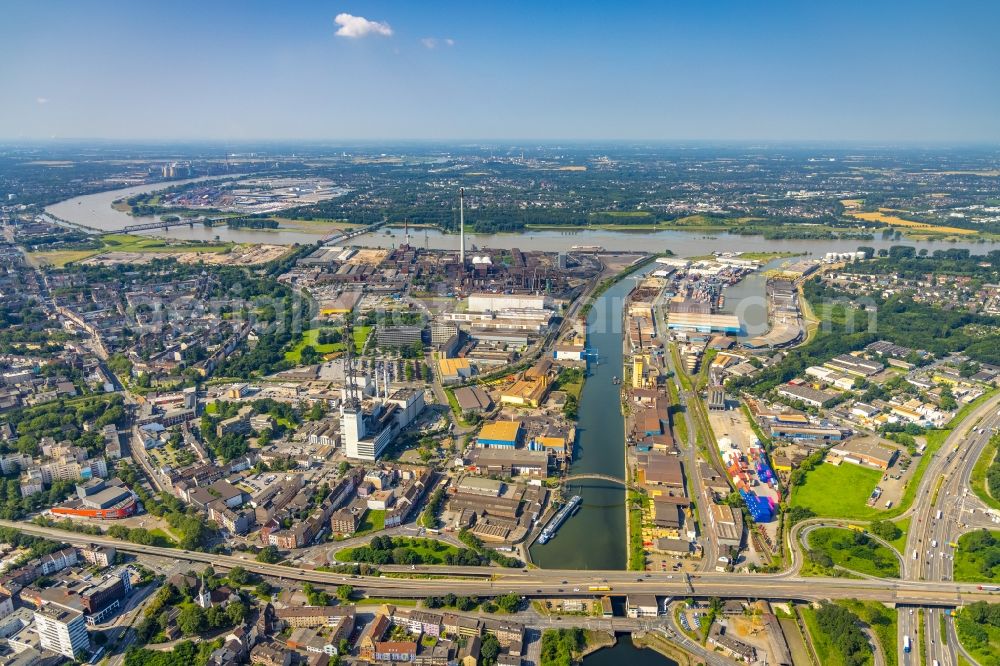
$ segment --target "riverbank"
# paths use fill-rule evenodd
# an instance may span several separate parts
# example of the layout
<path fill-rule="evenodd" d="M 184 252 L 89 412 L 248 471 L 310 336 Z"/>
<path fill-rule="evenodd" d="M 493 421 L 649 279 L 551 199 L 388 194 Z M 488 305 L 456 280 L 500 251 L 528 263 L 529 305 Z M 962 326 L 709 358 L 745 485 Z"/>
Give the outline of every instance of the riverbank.
<path fill-rule="evenodd" d="M 650 252 L 669 248 L 677 256 L 704 256 L 706 249 L 706 231 L 720 231 L 711 225 L 697 227 L 689 224 L 652 227 L 648 225 L 593 225 L 585 227 L 552 226 L 544 228 L 528 228 L 518 233 L 475 233 L 467 230 L 466 241 L 470 245 L 499 249 L 530 246 L 534 249 L 551 252 L 571 252 L 574 245 L 596 245 L 611 251 L 639 251 Z M 155 221 L 156 217 L 134 217 L 113 208 L 113 201 L 203 179 L 151 183 L 75 197 L 46 207 L 46 213 L 66 225 L 98 232 L 115 232 L 130 224 Z M 273 230 L 207 228 L 202 225 L 143 231 L 144 236 L 192 240 L 276 244 L 313 243 L 319 235 L 339 228 L 339 222 L 293 220 L 284 228 Z M 764 234 L 739 234 L 721 233 L 710 238 L 712 249 L 717 251 L 812 254 L 854 251 L 861 244 L 878 250 L 898 245 L 901 241 L 878 238 L 862 242 L 855 239 L 767 239 Z M 458 233 L 447 233 L 436 227 L 409 225 L 410 244 L 436 249 L 456 249 Z M 968 249 L 973 252 L 986 252 L 991 241 L 971 237 L 955 242 L 937 240 L 911 241 L 930 252 L 936 249 Z M 382 231 L 360 236 L 352 241 L 360 246 L 388 248 L 397 247 L 404 241 L 404 229 L 395 226 L 389 234 Z M 222 176 L 233 179 L 241 174 Z"/>
<path fill-rule="evenodd" d="M 674 661 L 679 666 L 695 666 L 704 662 L 669 640 L 655 632 L 636 632 L 631 635 L 632 642 L 637 648 L 648 649 L 654 651 L 665 657 Z"/>
<path fill-rule="evenodd" d="M 617 639 L 615 635 L 607 632 L 592 630 L 585 630 L 585 645 L 579 656 L 582 659 L 600 650 L 612 647 L 616 645 Z"/>

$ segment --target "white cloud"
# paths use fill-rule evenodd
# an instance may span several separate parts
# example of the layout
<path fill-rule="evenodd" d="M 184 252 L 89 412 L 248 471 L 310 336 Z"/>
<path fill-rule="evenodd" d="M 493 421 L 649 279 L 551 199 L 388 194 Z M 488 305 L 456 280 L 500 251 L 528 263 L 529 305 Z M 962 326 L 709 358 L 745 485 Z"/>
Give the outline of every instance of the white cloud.
<path fill-rule="evenodd" d="M 425 37 L 420 40 L 421 44 L 428 49 L 436 49 L 438 46 L 443 45 L 449 47 L 454 46 L 454 40 L 450 38 L 440 39 L 432 37 Z"/>
<path fill-rule="evenodd" d="M 36 99 L 36 103 L 40 105 L 43 105 L 49 103 L 49 99 L 45 97 L 37 97 Z"/>
<path fill-rule="evenodd" d="M 346 13 L 339 13 L 334 20 L 335 24 L 340 25 L 335 34 L 338 36 L 350 38 L 361 38 L 370 35 L 375 35 L 388 37 L 393 34 L 392 28 L 386 22 L 373 21 L 360 16 L 356 16 Z"/>

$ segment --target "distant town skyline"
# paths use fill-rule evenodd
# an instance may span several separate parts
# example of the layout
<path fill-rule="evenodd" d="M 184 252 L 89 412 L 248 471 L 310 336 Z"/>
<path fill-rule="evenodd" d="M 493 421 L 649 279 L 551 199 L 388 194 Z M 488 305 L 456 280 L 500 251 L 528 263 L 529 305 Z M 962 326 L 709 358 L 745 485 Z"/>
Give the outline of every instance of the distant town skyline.
<path fill-rule="evenodd" d="M 795 3 L 684 2 L 468 3 L 447 2 L 221 3 L 32 2 L 15 0 L 0 7 L 0 139 L 220 140 L 225 141 L 309 140 L 354 142 L 516 140 L 539 141 L 695 141 L 1000 143 L 1000 42 L 995 35 L 1000 5 L 973 2 Z"/>

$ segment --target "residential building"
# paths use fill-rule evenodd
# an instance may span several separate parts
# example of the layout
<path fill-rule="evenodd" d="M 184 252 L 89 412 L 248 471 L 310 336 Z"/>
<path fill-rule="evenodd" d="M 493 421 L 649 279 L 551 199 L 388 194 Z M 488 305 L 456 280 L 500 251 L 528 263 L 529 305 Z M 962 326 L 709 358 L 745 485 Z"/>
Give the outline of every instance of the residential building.
<path fill-rule="evenodd" d="M 506 649 L 510 647 L 513 643 L 523 643 L 525 628 L 523 624 L 505 620 L 485 619 L 484 626 L 486 632 L 495 636 L 501 646 Z"/>
<path fill-rule="evenodd" d="M 77 654 L 86 653 L 90 647 L 90 641 L 83 615 L 80 611 L 72 609 L 56 604 L 49 603 L 43 605 L 34 615 L 36 625 L 42 647 L 62 655 L 70 659 L 75 659 Z"/>
<path fill-rule="evenodd" d="M 117 552 L 115 548 L 111 546 L 88 545 L 90 546 L 80 548 L 79 552 L 87 562 L 102 567 L 107 567 L 112 565 L 115 561 Z"/>
<path fill-rule="evenodd" d="M 375 660 L 379 662 L 411 662 L 416 659 L 417 643 L 413 641 L 383 641 L 385 642 L 375 642 L 374 655 Z"/>
<path fill-rule="evenodd" d="M 382 614 L 377 614 L 372 621 L 368 623 L 363 630 L 357 642 L 360 659 L 371 662 L 376 660 L 376 644 L 381 641 L 390 628 L 391 622 L 389 618 Z"/>

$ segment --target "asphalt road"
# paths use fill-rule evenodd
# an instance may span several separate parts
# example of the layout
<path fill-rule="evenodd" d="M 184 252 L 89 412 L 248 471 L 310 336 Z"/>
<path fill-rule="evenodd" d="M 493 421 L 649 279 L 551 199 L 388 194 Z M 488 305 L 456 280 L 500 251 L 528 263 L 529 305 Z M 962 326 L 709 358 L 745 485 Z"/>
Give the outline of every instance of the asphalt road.
<path fill-rule="evenodd" d="M 988 443 L 994 428 L 1000 427 L 1000 396 L 988 401 L 968 415 L 947 439 L 929 465 L 918 489 L 911 515 L 911 522 L 903 559 L 911 565 L 904 577 L 914 580 L 934 582 L 953 580 L 954 550 L 948 543 L 956 543 L 962 533 L 993 524 L 984 504 L 968 489 L 972 469 Z M 937 612 L 925 611 L 924 632 L 925 646 L 916 646 L 918 614 L 900 613 L 899 642 L 901 647 L 904 635 L 909 635 L 914 645 L 913 650 L 922 649 L 932 664 L 935 659 L 942 666 L 955 666 L 958 662 L 958 640 L 946 640 L 941 634 L 941 622 Z M 954 634 L 953 619 L 945 617 L 945 632 Z M 907 666 L 912 655 L 905 655 L 900 647 L 900 665 Z"/>
<path fill-rule="evenodd" d="M 818 600 L 823 599 L 860 598 L 895 604 L 935 607 L 953 607 L 981 600 L 996 600 L 1000 595 L 978 590 L 976 585 L 925 581 L 888 581 L 876 579 L 805 578 L 777 575 L 718 573 L 701 573 L 688 576 L 653 572 L 640 575 L 635 572 L 620 571 L 538 570 L 495 570 L 493 579 L 451 578 L 463 574 L 461 568 L 435 567 L 436 578 L 411 578 L 354 576 L 260 563 L 251 558 L 146 546 L 23 523 L 0 521 L 0 525 L 17 528 L 27 533 L 81 544 L 90 543 L 113 545 L 122 551 L 212 564 L 216 569 L 240 566 L 252 572 L 272 577 L 332 586 L 349 584 L 359 590 L 381 596 L 420 598 L 446 590 L 459 595 L 486 596 L 514 593 L 527 597 L 591 596 L 608 590 L 588 590 L 590 586 L 608 587 L 617 594 L 653 593 L 663 596 L 681 596 Z"/>

